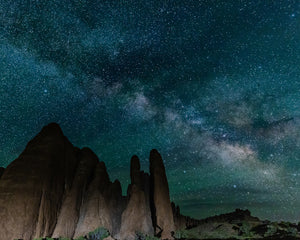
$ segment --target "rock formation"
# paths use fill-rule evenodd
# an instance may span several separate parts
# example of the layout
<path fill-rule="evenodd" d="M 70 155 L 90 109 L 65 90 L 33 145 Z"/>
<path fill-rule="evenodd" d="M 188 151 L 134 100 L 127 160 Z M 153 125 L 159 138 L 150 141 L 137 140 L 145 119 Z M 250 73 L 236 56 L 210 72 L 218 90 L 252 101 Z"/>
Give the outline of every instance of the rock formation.
<path fill-rule="evenodd" d="M 110 185 L 107 189 L 105 193 L 105 198 L 107 202 L 110 213 L 110 217 L 112 222 L 112 227 L 111 234 L 114 236 L 118 236 L 121 226 L 121 217 L 123 212 L 127 205 L 126 198 L 125 196 L 122 196 L 122 190 L 120 182 L 116 180 L 112 183 L 110 183 Z"/>
<path fill-rule="evenodd" d="M 157 150 L 152 150 L 150 153 L 150 166 L 151 188 L 151 192 L 150 197 L 151 195 L 152 209 L 152 218 L 156 233 L 161 232 L 161 239 L 172 239 L 171 232 L 175 232 L 175 227 L 174 223 L 172 210 L 169 193 L 169 189 L 163 161 L 160 155 Z"/>
<path fill-rule="evenodd" d="M 172 202 L 171 204 L 172 208 L 173 216 L 175 227 L 176 230 L 181 229 L 190 229 L 199 225 L 201 222 L 200 220 L 194 219 L 190 217 L 182 215 L 180 211 L 180 207 L 175 205 L 176 204 Z"/>
<path fill-rule="evenodd" d="M 175 225 L 186 226 L 188 219 L 172 209 L 169 194 L 169 189 L 164 165 L 161 157 L 157 150 L 152 150 L 150 154 L 150 175 L 140 170 L 140 162 L 137 156 L 132 156 L 130 170 L 131 183 L 128 188 L 128 196 L 122 196 L 121 184 L 118 180 L 110 181 L 104 162 L 100 162 L 95 154 L 88 148 L 79 149 L 73 146 L 63 134 L 58 124 L 53 123 L 44 127 L 40 133 L 29 142 L 22 154 L 5 169 L 0 168 L 0 240 L 22 239 L 27 240 L 40 237 L 64 237 L 73 238 L 85 235 L 99 227 L 107 228 L 112 236 L 119 239 L 134 239 L 137 231 L 147 235 L 159 234 L 163 239 L 172 239 L 171 232 L 175 230 Z"/>
<path fill-rule="evenodd" d="M 147 200 L 148 195 L 150 189 L 145 180 L 145 176 L 144 172 L 140 171 L 140 164 L 139 160 L 137 156 L 133 156 L 131 160 L 130 174 L 131 178 L 131 183 L 128 189 L 128 204 L 125 210 L 122 215 L 122 221 L 120 233 L 120 239 L 135 239 L 135 232 L 141 232 L 148 235 L 153 235 L 154 231 L 153 230 L 149 200 Z"/>
<path fill-rule="evenodd" d="M 89 181 L 92 177 L 96 166 L 98 162 L 97 156 L 88 148 L 85 148 L 78 152 L 78 156 L 79 162 L 75 175 L 71 189 L 65 193 L 65 197 L 59 214 L 56 226 L 53 233 L 52 237 L 66 237 L 70 238 L 73 237 L 74 233 L 79 217 L 81 203 L 89 183 Z"/>
<path fill-rule="evenodd" d="M 271 222 L 263 219 L 263 221 L 256 217 L 251 216 L 250 210 L 237 209 L 233 212 L 207 218 L 202 220 L 198 220 L 198 224 L 194 227 L 183 231 L 178 231 L 175 235 L 176 238 L 183 239 L 181 238 L 188 239 L 230 239 L 235 240 L 233 239 L 270 240 L 280 240 L 284 239 L 289 240 L 295 240 L 300 239 L 299 225 L 294 223 L 284 222 Z"/>
<path fill-rule="evenodd" d="M 101 226 L 107 229 L 112 233 L 112 221 L 110 215 L 109 209 L 106 201 L 104 197 L 104 192 L 110 184 L 109 176 L 108 176 L 104 162 L 100 162 L 97 166 L 94 178 L 89 187 L 86 194 L 81 207 L 80 216 L 75 232 L 74 237 L 77 237 L 85 235 L 89 232 Z"/>
<path fill-rule="evenodd" d="M 7 167 L 4 174 L 1 178 L 0 185 L 0 240 L 6 240 L 16 238 L 31 239 L 36 236 L 51 236 L 54 229 L 63 197 L 64 192 L 70 189 L 74 175 L 74 171 L 77 165 L 76 151 L 72 145 L 66 138 L 57 124 L 50 124 L 42 129 L 42 130 L 34 139 L 30 141 L 21 155 Z"/>
<path fill-rule="evenodd" d="M 236 209 L 234 212 L 222 214 L 216 216 L 205 218 L 207 219 L 198 220 L 198 225 L 201 224 L 205 223 L 220 222 L 227 222 L 229 223 L 239 221 L 244 221 L 248 222 L 253 221 L 251 222 L 260 221 L 259 218 L 251 216 L 251 212 L 248 210 L 246 210 Z"/>

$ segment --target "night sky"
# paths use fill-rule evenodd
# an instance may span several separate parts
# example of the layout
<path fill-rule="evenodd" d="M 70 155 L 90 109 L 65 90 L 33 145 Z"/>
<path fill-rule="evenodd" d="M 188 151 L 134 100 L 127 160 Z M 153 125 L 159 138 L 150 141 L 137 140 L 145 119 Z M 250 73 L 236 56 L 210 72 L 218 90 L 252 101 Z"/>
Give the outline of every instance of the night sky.
<path fill-rule="evenodd" d="M 182 0 L 178 1 L 154 0 L 125 1 L 87 0 L 0 0 L 0 165 L 5 167 L 21 153 L 29 140 L 37 134 L 43 126 L 51 122 L 59 123 L 65 134 L 74 145 L 80 147 L 88 146 L 106 163 L 112 181 L 117 177 L 122 182 L 124 193 L 129 182 L 129 165 L 131 156 L 136 154 L 140 157 L 143 167 L 147 172 L 150 149 L 157 148 L 165 161 L 172 199 L 180 205 L 183 213 L 199 218 L 232 211 L 236 208 L 248 208 L 254 215 L 263 219 L 300 221 L 300 0 Z"/>

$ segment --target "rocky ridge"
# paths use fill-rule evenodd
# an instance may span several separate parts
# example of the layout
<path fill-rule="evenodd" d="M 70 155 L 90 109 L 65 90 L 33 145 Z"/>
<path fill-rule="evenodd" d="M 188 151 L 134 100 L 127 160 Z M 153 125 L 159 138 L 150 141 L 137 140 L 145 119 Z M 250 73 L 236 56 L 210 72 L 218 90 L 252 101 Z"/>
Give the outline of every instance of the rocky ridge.
<path fill-rule="evenodd" d="M 149 235 L 156 235 L 166 239 L 172 239 L 172 232 L 176 230 L 175 223 L 179 214 L 175 215 L 170 201 L 168 184 L 164 165 L 161 157 L 157 150 L 152 150 L 150 154 L 150 174 L 140 171 L 140 163 L 137 156 L 132 156 L 130 168 L 131 183 L 128 187 L 128 196 L 122 196 L 120 181 L 111 182 L 104 163 L 99 161 L 98 157 L 88 148 L 79 149 L 71 144 L 57 124 L 51 123 L 43 128 L 40 133 L 29 142 L 20 156 L 5 169 L 0 169 L 0 240 L 20 239 L 29 240 L 39 237 L 51 237 L 55 238 L 62 237 L 73 238 L 84 235 L 100 226 L 107 228 L 113 237 L 119 239 L 134 239 L 136 232 L 142 232 Z M 184 220 L 181 216 L 180 226 L 185 225 Z"/>
<path fill-rule="evenodd" d="M 259 218 L 252 216 L 249 210 L 236 209 L 234 212 L 223 214 L 217 216 L 209 217 L 205 219 L 197 221 L 197 225 L 191 228 L 187 228 L 183 230 L 178 230 L 174 236 L 177 239 L 200 239 L 215 240 L 219 239 L 236 240 L 238 239 L 243 240 L 249 239 L 253 240 L 260 239 L 270 239 L 275 240 L 279 239 L 284 240 L 300 239 L 300 225 L 298 224 L 286 222 L 271 222 L 267 220 L 260 220 Z"/>

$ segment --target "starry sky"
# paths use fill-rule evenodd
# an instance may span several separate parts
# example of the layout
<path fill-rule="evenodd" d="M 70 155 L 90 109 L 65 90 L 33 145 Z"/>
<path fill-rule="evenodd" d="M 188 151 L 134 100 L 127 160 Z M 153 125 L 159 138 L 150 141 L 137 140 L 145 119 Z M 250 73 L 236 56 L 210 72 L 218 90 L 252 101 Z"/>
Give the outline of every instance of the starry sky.
<path fill-rule="evenodd" d="M 201 218 L 232 211 L 236 208 L 248 208 L 254 215 L 264 219 L 300 222 L 300 0 L 182 0 L 178 1 L 158 0 L 121 1 L 101 0 L 18 0 L 12 1 L 0 0 L 0 165 L 5 167 L 23 151 L 27 142 L 39 132 L 43 126 L 51 122 L 59 123 L 65 134 L 75 146 L 91 148 L 106 164 L 112 180 L 118 178 L 123 183 L 124 193 L 129 182 L 129 164 L 131 156 L 136 154 L 140 157 L 143 169 L 148 170 L 148 161 L 150 149 L 158 148 L 165 162 L 170 188 L 171 199 L 180 205 L 183 213 L 195 217 Z"/>

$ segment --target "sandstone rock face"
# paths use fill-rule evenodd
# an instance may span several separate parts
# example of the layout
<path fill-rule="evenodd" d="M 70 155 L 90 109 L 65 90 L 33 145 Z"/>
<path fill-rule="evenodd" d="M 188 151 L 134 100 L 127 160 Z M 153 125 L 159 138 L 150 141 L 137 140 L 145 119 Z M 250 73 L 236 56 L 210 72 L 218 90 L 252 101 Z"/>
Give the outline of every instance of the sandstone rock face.
<path fill-rule="evenodd" d="M 150 205 L 150 177 L 148 173 L 144 173 L 146 172 L 140 170 L 140 163 L 139 158 L 135 155 L 134 155 L 131 160 L 130 174 L 131 180 L 131 185 L 135 185 L 141 190 L 144 192 L 147 205 L 151 206 Z M 130 191 L 128 191 L 128 196 L 130 196 Z M 130 190 L 130 188 L 127 189 Z"/>
<path fill-rule="evenodd" d="M 81 203 L 89 183 L 88 181 L 93 177 L 94 170 L 98 162 L 97 156 L 88 148 L 84 148 L 77 154 L 78 156 L 79 162 L 72 185 L 71 189 L 65 195 L 54 232 L 52 235 L 53 238 L 64 237 L 72 238 L 74 234 L 79 217 Z"/>
<path fill-rule="evenodd" d="M 88 188 L 87 192 L 80 210 L 80 215 L 78 223 L 75 231 L 74 238 L 85 235 L 99 227 L 104 227 L 110 231 L 108 232 L 112 232 L 112 222 L 110 213 L 108 205 L 104 197 L 104 192 L 109 185 L 110 185 L 110 181 L 108 176 L 104 162 L 99 162 L 97 165 L 92 182 Z"/>
<path fill-rule="evenodd" d="M 122 190 L 120 182 L 116 180 L 112 183 L 111 183 L 104 193 L 105 194 L 105 198 L 109 209 L 110 209 L 110 215 L 112 223 L 112 228 L 111 232 L 110 232 L 112 236 L 116 236 L 119 234 L 121 226 L 121 217 L 127 203 L 126 197 L 122 197 Z"/>
<path fill-rule="evenodd" d="M 141 232 L 148 235 L 153 235 L 153 229 L 150 211 L 149 206 L 147 206 L 144 192 L 135 185 L 133 185 L 131 189 L 131 195 L 127 207 L 122 215 L 122 223 L 120 233 L 120 239 L 133 240 L 136 236 L 136 232 Z"/>
<path fill-rule="evenodd" d="M 127 206 L 125 210 L 122 215 L 122 223 L 120 233 L 120 239 L 124 239 L 133 240 L 136 236 L 136 232 L 141 232 L 148 235 L 153 235 L 154 233 L 151 216 L 151 212 L 150 207 L 149 200 L 147 199 L 149 190 L 149 186 L 144 180 L 144 173 L 140 169 L 140 164 L 139 160 L 137 156 L 133 156 L 131 160 L 130 177 L 131 175 L 131 184 L 128 189 L 128 195 L 129 201 Z"/>
<path fill-rule="evenodd" d="M 62 237 L 75 238 L 86 235 L 90 232 L 100 227 L 106 228 L 114 238 L 131 240 L 135 238 L 136 231 L 149 235 L 158 234 L 164 239 L 172 239 L 171 232 L 183 226 L 188 227 L 195 223 L 191 219 L 180 215 L 180 209 L 173 204 L 173 211 L 170 203 L 169 190 L 165 169 L 161 156 L 155 149 L 150 152 L 150 175 L 140 170 L 140 162 L 137 156 L 132 156 L 130 170 L 131 183 L 128 188 L 128 196 L 122 196 L 121 183 L 117 180 L 112 183 L 109 178 L 104 162 L 100 162 L 95 154 L 88 148 L 79 149 L 73 146 L 63 134 L 59 126 L 53 123 L 48 125 L 34 138 L 28 144 L 22 154 L 5 169 L 0 168 L 0 240 L 7 240 L 18 239 L 30 240 L 41 237 L 51 237 L 55 238 Z"/>
<path fill-rule="evenodd" d="M 155 232 L 157 233 L 161 231 L 161 239 L 173 239 L 171 232 L 175 231 L 175 227 L 174 223 L 172 210 L 169 193 L 169 189 L 164 165 L 161 156 L 155 149 L 150 152 L 150 167 L 151 189 L 151 203 L 152 201 L 151 207 L 153 224 L 155 228 Z"/>
<path fill-rule="evenodd" d="M 73 173 L 77 164 L 75 151 L 73 146 L 65 137 L 57 124 L 49 124 L 32 140 L 30 141 L 21 155 L 7 167 L 4 174 L 1 178 L 0 185 L 0 239 L 4 240 L 16 238 L 21 238 L 27 240 L 31 239 L 35 236 L 50 236 L 54 229 L 56 221 L 61 204 L 64 191 L 70 188 L 73 178 Z"/>

